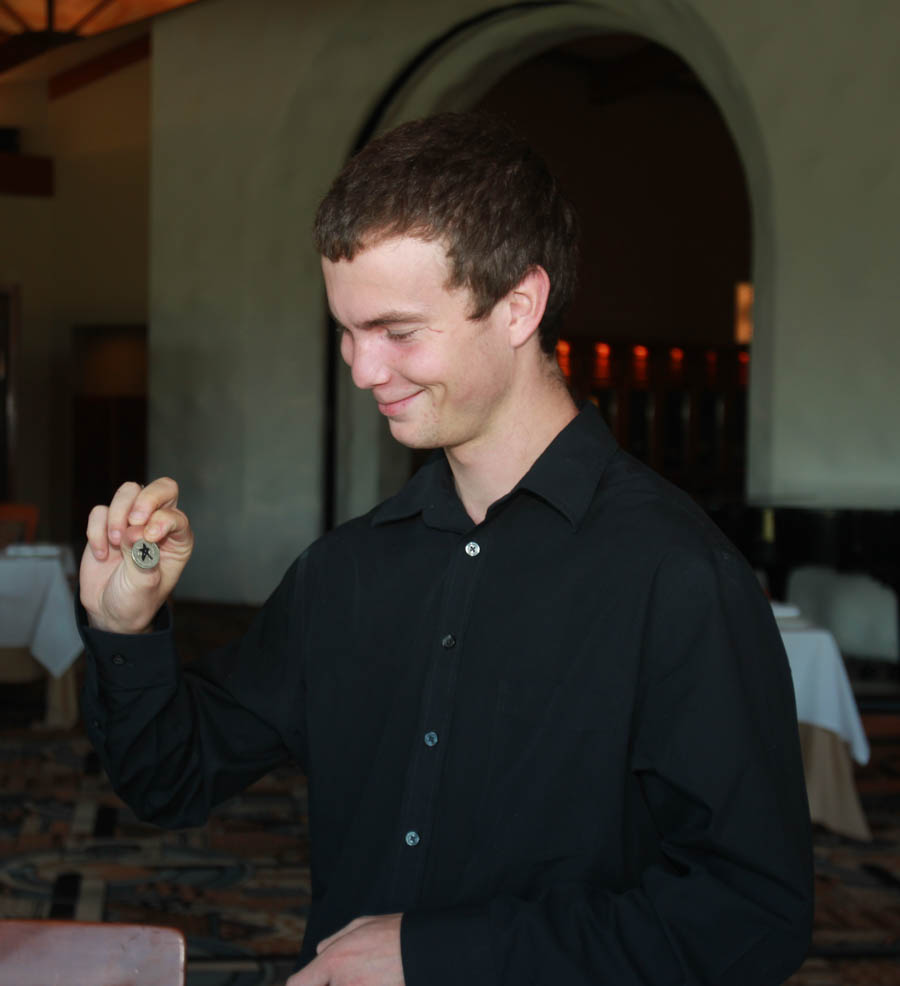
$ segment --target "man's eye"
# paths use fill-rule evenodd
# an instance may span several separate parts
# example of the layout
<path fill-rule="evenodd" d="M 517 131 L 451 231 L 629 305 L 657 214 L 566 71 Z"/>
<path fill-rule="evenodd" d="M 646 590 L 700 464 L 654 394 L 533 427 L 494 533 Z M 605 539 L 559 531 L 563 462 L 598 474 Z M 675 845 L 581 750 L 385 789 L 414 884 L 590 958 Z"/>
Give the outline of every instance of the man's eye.
<path fill-rule="evenodd" d="M 411 339 L 415 335 L 418 330 L 416 329 L 407 329 L 409 330 L 398 331 L 388 330 L 386 334 L 387 338 L 392 341 L 403 341 Z"/>

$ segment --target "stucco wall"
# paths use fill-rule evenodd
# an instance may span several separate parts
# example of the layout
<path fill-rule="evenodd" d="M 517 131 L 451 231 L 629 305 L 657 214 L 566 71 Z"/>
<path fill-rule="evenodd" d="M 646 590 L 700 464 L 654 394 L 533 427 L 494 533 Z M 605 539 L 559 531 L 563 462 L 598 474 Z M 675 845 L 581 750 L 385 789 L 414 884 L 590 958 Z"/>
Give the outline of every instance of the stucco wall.
<path fill-rule="evenodd" d="M 321 527 L 324 298 L 308 232 L 315 206 L 373 105 L 403 63 L 444 30 L 486 7 L 473 1 L 447 5 L 398 0 L 373 5 L 361 2 L 208 0 L 160 20 L 154 29 L 151 306 L 151 469 L 179 477 L 198 535 L 198 548 L 180 591 L 196 597 L 261 600 L 293 556 Z M 758 309 L 751 398 L 750 496 L 766 502 L 897 506 L 900 501 L 900 440 L 896 372 L 900 357 L 895 269 L 900 248 L 900 131 L 894 124 L 900 65 L 894 54 L 900 14 L 892 0 L 741 4 L 733 0 L 611 0 L 588 7 L 514 14 L 457 38 L 417 73 L 386 119 L 472 101 L 506 68 L 553 39 L 606 28 L 636 30 L 672 47 L 697 71 L 719 103 L 747 164 L 754 209 Z M 342 513 L 364 510 L 390 483 L 392 460 L 367 398 L 342 397 Z"/>
<path fill-rule="evenodd" d="M 729 53 L 752 101 L 764 140 L 771 173 L 775 227 L 774 302 L 766 363 L 771 376 L 768 407 L 754 402 L 750 412 L 771 422 L 770 442 L 753 445 L 750 463 L 751 494 L 763 500 L 826 506 L 900 506 L 900 388 L 896 385 L 900 357 L 900 284 L 896 275 L 900 254 L 900 127 L 896 126 L 896 95 L 900 90 L 900 62 L 895 53 L 900 29 L 900 7 L 889 0 L 852 4 L 836 0 L 782 4 L 772 0 L 754 5 L 695 0 Z"/>

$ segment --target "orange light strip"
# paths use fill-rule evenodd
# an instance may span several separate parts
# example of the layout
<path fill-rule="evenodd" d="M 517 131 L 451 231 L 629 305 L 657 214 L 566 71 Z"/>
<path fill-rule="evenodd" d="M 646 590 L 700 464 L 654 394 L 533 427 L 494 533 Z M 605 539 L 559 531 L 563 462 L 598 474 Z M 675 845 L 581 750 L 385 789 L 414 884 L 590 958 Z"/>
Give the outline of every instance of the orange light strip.
<path fill-rule="evenodd" d="M 558 364 L 566 380 L 570 380 L 571 376 L 571 346 L 568 341 L 561 339 L 557 341 L 556 350 L 556 356 Z"/>

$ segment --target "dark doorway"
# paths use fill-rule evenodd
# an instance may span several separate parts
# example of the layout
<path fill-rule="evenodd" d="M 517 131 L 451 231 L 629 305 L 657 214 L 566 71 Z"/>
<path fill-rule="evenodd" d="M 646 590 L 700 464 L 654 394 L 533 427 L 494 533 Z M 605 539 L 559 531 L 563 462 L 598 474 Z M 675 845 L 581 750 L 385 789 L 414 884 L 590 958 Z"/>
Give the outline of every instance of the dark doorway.
<path fill-rule="evenodd" d="M 560 358 L 576 396 L 597 403 L 622 446 L 711 507 L 743 500 L 749 345 L 736 341 L 736 298 L 750 286 L 752 246 L 751 209 L 742 163 L 721 112 L 690 67 L 671 51 L 638 36 L 609 34 L 576 40 L 547 50 L 517 66 L 487 93 L 476 107 L 508 120 L 545 158 L 578 210 L 583 228 L 579 292 L 564 327 Z"/>

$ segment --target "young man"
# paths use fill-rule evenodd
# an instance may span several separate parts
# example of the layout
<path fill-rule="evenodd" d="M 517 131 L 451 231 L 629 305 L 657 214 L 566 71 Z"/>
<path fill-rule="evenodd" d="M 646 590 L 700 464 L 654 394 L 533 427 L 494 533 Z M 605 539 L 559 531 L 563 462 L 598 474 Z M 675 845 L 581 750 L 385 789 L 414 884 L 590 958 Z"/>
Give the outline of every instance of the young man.
<path fill-rule="evenodd" d="M 809 940 L 812 906 L 810 837 L 791 680 L 769 606 L 744 562 L 690 500 L 618 449 L 594 407 L 575 408 L 553 359 L 558 321 L 573 287 L 575 219 L 539 159 L 504 128 L 476 117 L 444 115 L 402 126 L 364 149 L 341 173 L 319 210 L 315 229 L 330 304 L 354 383 L 371 392 L 396 439 L 411 448 L 442 448 L 393 498 L 314 543 L 295 561 L 243 640 L 182 673 L 172 646 L 165 602 L 192 550 L 192 536 L 172 479 L 124 486 L 91 516 L 80 578 L 90 664 L 83 701 L 90 734 L 117 789 L 142 817 L 167 825 L 201 825 L 212 807 L 277 765 L 296 760 L 309 778 L 313 901 L 294 986 L 552 986 L 586 984 L 777 984 L 801 963 Z M 160 547 L 159 567 L 141 570 L 129 551 L 140 536 Z"/>

